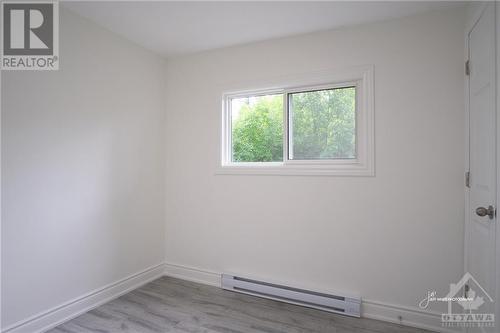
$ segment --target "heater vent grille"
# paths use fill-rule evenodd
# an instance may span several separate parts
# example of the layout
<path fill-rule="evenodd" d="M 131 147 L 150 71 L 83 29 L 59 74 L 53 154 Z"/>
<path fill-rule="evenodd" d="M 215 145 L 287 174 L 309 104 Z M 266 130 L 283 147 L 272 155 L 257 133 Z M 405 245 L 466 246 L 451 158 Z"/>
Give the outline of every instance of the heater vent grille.
<path fill-rule="evenodd" d="M 238 276 L 222 274 L 222 285 L 223 289 L 281 301 L 289 303 L 322 310 L 356 317 L 360 317 L 360 305 L 361 301 L 359 297 L 355 297 L 342 295 L 335 295 L 288 286 Z"/>

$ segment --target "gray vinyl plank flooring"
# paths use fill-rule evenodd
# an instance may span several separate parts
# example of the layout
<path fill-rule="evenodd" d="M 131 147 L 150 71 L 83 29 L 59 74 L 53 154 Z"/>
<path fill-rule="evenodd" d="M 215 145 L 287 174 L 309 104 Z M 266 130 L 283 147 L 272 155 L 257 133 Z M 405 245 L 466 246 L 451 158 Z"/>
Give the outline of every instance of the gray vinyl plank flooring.
<path fill-rule="evenodd" d="M 275 301 L 227 291 L 215 287 L 198 284 L 168 277 L 162 277 L 142 287 L 88 312 L 49 331 L 51 333 L 81 333 L 88 332 L 107 333 L 118 332 L 141 333 L 175 332 L 184 333 L 384 333 L 423 333 L 428 331 L 367 319 L 353 318 Z"/>

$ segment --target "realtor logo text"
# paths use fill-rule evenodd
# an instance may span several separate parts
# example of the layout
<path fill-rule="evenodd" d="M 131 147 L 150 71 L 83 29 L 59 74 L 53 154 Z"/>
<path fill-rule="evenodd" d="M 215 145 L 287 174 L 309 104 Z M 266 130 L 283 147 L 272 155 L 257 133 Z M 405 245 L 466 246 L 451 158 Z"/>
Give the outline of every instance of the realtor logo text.
<path fill-rule="evenodd" d="M 3 24 L 1 62 L 1 69 L 6 70 L 57 70 L 59 61 L 58 48 L 58 5 L 57 1 L 41 1 L 37 2 L 9 1 L 3 1 L 1 4 Z"/>

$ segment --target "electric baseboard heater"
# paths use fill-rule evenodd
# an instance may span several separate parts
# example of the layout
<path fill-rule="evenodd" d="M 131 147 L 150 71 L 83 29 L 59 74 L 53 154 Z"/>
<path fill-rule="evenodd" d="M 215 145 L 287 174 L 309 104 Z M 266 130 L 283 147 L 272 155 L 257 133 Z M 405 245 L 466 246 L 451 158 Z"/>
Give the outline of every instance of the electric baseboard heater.
<path fill-rule="evenodd" d="M 222 288 L 228 290 L 252 295 L 284 302 L 341 314 L 356 317 L 360 317 L 360 309 L 361 301 L 360 297 L 356 297 L 341 295 L 336 295 L 301 289 L 289 286 L 282 285 L 226 274 L 222 274 Z"/>

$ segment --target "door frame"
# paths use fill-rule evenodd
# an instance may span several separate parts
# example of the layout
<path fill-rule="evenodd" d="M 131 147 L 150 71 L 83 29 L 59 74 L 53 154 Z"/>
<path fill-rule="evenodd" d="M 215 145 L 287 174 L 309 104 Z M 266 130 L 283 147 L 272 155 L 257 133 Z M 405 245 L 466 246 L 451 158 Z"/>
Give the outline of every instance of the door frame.
<path fill-rule="evenodd" d="M 497 91 L 496 92 L 495 104 L 496 110 L 496 139 L 497 175 L 497 191 L 496 206 L 498 210 L 500 206 L 500 195 L 499 191 L 500 185 L 500 107 L 499 103 L 500 97 L 500 44 L 500 24 L 499 20 L 500 14 L 500 7 L 496 1 L 494 2 L 495 10 L 495 30 L 496 56 L 495 54 L 496 62 L 496 73 L 495 78 Z M 496 323 L 497 327 L 500 326 L 499 322 L 500 320 L 500 243 L 500 228 L 498 224 L 498 219 L 497 217 L 496 236 L 496 270 L 495 313 Z"/>
<path fill-rule="evenodd" d="M 495 43 L 496 73 L 495 77 L 496 87 L 495 107 L 496 111 L 496 164 L 496 209 L 500 211 L 500 107 L 499 103 L 500 99 L 500 22 L 500 7 L 496 1 L 492 2 L 487 2 L 477 3 L 467 14 L 465 37 L 464 65 L 469 58 L 469 34 L 477 23 L 488 6 L 492 4 L 495 12 Z M 495 323 L 496 327 L 500 327 L 500 227 L 498 226 L 500 218 L 497 218 L 496 222 L 495 265 L 495 272 L 496 284 L 494 293 L 495 297 Z M 470 118 L 469 89 L 469 78 L 465 76 L 465 82 L 464 89 L 465 101 L 465 153 L 464 176 L 464 185 L 465 185 L 465 173 L 469 171 L 470 154 L 469 133 Z M 466 272 L 467 264 L 468 245 L 467 241 L 468 233 L 468 215 L 470 211 L 470 190 L 467 186 L 464 186 L 465 190 L 464 232 L 464 252 L 463 256 L 464 260 L 464 273 Z"/>

